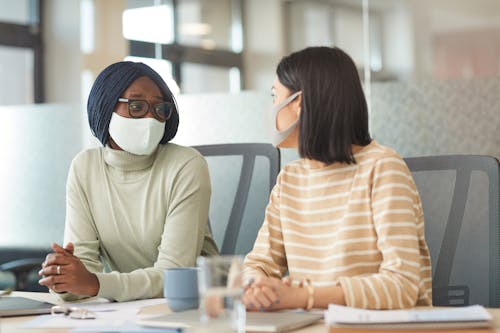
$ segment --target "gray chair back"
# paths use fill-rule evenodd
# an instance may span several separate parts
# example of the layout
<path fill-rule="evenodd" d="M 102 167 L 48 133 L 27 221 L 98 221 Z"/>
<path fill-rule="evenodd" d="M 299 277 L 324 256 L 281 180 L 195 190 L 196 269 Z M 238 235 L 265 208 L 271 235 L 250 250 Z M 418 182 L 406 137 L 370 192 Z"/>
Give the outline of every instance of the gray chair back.
<path fill-rule="evenodd" d="M 212 194 L 209 213 L 209 223 L 216 242 L 222 254 L 246 254 L 251 250 L 264 219 L 264 214 L 268 201 L 270 192 L 275 183 L 280 167 L 280 151 L 269 144 L 252 143 L 250 144 L 229 144 L 194 146 L 207 159 L 212 185 Z"/>
<path fill-rule="evenodd" d="M 47 288 L 38 284 L 39 279 L 38 272 L 41 268 L 41 264 L 45 260 L 45 256 L 52 251 L 50 248 L 46 249 L 27 249 L 29 248 L 0 247 L 0 289 L 10 288 L 19 291 L 48 292 Z"/>
<path fill-rule="evenodd" d="M 437 306 L 460 306 L 472 304 L 479 304 L 490 307 L 500 307 L 500 218 L 499 203 L 500 199 L 499 182 L 499 164 L 496 158 L 488 156 L 460 155 L 444 156 L 418 157 L 405 159 L 412 173 L 422 200 L 425 220 L 425 234 L 431 255 L 433 274 L 433 304 Z"/>

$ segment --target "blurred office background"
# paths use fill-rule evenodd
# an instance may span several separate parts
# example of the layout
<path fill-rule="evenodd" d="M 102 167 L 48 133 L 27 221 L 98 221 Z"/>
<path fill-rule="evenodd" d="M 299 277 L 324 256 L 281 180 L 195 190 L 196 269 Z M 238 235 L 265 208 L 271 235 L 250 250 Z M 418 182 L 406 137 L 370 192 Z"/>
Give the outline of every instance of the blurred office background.
<path fill-rule="evenodd" d="M 370 108 L 371 133 L 380 143 L 394 147 L 405 157 L 441 154 L 485 154 L 500 157 L 500 1 L 496 0 L 94 0 L 0 0 L 0 175 L 0 246 L 46 247 L 52 241 L 61 242 L 63 237 L 66 175 L 71 159 L 82 149 L 98 145 L 88 129 L 85 104 L 94 78 L 108 64 L 125 59 L 145 62 L 157 70 L 176 94 L 180 109 L 181 124 L 174 142 L 186 145 L 237 142 L 268 142 L 264 124 L 265 114 L 271 105 L 270 91 L 277 64 L 282 56 L 308 46 L 325 45 L 341 47 L 351 55 L 358 67 Z M 283 151 L 283 163 L 298 157 L 293 151 Z"/>

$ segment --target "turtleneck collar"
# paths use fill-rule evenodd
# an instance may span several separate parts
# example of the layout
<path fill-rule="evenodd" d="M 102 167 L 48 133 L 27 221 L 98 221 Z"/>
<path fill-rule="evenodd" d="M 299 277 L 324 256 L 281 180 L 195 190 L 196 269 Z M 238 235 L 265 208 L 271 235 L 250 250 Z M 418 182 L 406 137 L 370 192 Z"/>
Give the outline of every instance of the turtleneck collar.
<path fill-rule="evenodd" d="M 146 169 L 151 167 L 156 157 L 157 152 L 158 148 L 150 155 L 136 155 L 122 150 L 118 150 L 114 149 L 107 145 L 104 148 L 104 159 L 107 164 L 114 168 L 119 169 L 123 171 L 138 171 Z"/>

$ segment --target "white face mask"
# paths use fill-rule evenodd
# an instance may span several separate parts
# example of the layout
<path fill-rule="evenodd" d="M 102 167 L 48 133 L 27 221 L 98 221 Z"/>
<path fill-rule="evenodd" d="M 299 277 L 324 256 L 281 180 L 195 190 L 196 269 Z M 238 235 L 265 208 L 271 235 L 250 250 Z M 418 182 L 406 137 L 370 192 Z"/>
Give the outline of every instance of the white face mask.
<path fill-rule="evenodd" d="M 117 145 L 124 150 L 130 153 L 138 155 L 149 155 L 156 149 L 164 134 L 165 124 L 153 118 L 129 118 L 121 116 L 115 112 L 113 112 L 109 126 L 109 133 Z"/>
<path fill-rule="evenodd" d="M 277 119 L 279 111 L 293 101 L 297 96 L 301 94 L 301 91 L 298 91 L 287 98 L 283 101 L 278 104 L 273 106 L 271 112 L 269 112 L 270 118 L 268 122 L 270 128 L 271 140 L 272 144 L 276 147 L 286 139 L 290 135 L 297 125 L 299 121 L 299 117 L 286 129 L 280 132 L 277 128 Z"/>

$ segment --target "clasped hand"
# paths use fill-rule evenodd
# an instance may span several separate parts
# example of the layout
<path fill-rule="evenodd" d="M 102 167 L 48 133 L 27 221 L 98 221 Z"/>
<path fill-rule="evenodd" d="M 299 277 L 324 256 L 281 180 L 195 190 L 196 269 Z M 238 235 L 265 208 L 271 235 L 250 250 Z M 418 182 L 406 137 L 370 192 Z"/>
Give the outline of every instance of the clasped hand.
<path fill-rule="evenodd" d="M 308 297 L 307 290 L 298 286 L 293 286 L 289 278 L 282 279 L 260 276 L 251 280 L 247 287 L 245 289 L 243 296 L 243 301 L 248 311 L 263 311 L 296 308 L 303 308 L 306 306 Z"/>
<path fill-rule="evenodd" d="M 39 280 L 39 284 L 46 286 L 57 293 L 68 292 L 78 295 L 93 296 L 97 295 L 99 288 L 99 283 L 96 275 L 88 271 L 79 258 L 73 255 L 74 247 L 72 243 L 68 243 L 65 248 L 54 243 L 50 245 L 54 252 L 48 254 L 45 260 L 42 264 L 42 269 L 37 273 L 43 277 Z"/>

